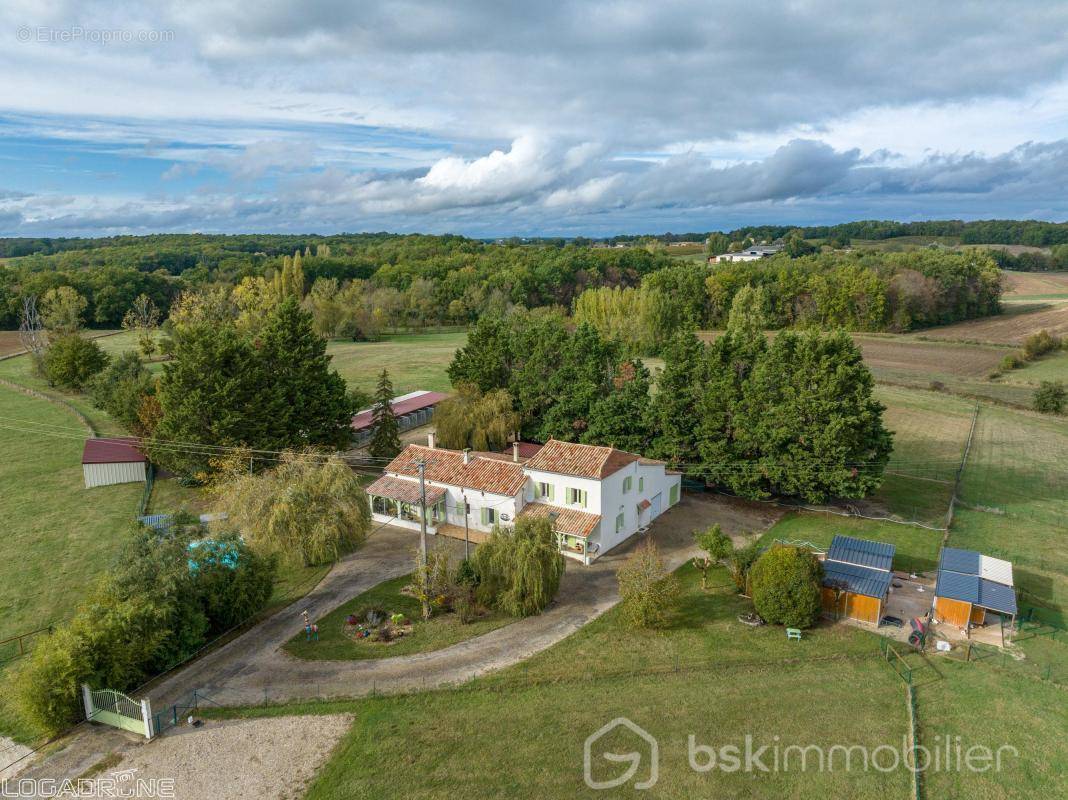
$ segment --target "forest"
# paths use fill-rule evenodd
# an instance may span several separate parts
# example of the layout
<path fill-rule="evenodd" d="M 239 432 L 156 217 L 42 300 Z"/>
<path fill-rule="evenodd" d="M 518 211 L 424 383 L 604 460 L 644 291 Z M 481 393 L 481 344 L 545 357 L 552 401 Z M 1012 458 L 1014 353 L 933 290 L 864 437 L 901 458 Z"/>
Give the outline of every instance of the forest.
<path fill-rule="evenodd" d="M 325 338 L 372 339 L 383 331 L 445 325 L 466 326 L 486 313 L 504 313 L 513 308 L 559 307 L 594 325 L 604 335 L 623 325 L 639 351 L 653 354 L 681 326 L 722 328 L 736 291 L 747 285 L 764 287 L 771 327 L 838 327 L 867 331 L 902 331 L 998 313 L 999 305 L 998 269 L 991 253 L 932 251 L 905 253 L 795 248 L 762 262 L 710 264 L 670 257 L 662 243 L 611 248 L 559 243 L 487 242 L 456 236 L 365 234 L 323 237 L 167 235 L 89 240 L 31 240 L 40 251 L 0 263 L 0 330 L 17 328 L 24 298 L 69 285 L 86 300 L 85 323 L 94 328 L 117 328 L 136 297 L 148 296 L 164 316 L 182 291 L 222 290 L 241 308 L 252 309 L 288 259 L 299 261 L 304 305 L 314 315 L 316 331 Z M 19 252 L 21 240 L 0 240 L 5 252 Z"/>

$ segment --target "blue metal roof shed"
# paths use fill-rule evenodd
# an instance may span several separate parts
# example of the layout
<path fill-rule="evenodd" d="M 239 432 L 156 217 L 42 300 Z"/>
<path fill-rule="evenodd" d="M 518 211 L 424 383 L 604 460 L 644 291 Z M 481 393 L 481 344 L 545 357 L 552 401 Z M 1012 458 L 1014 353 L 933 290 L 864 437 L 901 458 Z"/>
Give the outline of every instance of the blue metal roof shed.
<path fill-rule="evenodd" d="M 976 551 L 944 547 L 940 556 L 934 600 L 934 609 L 937 619 L 956 626 L 966 631 L 976 624 L 984 624 L 987 611 L 1015 616 L 1017 612 L 1017 604 L 1012 582 L 1012 568 L 1009 562 L 983 555 Z"/>
<path fill-rule="evenodd" d="M 839 535 L 835 535 L 826 557 L 830 561 L 842 562 L 859 566 L 888 571 L 892 570 L 892 561 L 895 550 L 895 546 L 891 544 Z"/>
<path fill-rule="evenodd" d="M 852 593 L 880 599 L 885 597 L 889 588 L 891 577 L 890 572 L 828 560 L 824 564 L 824 574 L 823 585 L 834 588 L 840 588 Z"/>

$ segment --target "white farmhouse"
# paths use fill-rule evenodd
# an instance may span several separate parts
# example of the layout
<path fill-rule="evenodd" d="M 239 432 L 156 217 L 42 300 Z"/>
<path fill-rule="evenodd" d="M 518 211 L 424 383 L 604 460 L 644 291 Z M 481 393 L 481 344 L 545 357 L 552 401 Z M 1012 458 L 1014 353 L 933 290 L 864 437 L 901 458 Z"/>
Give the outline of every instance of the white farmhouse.
<path fill-rule="evenodd" d="M 551 440 L 528 458 L 520 457 L 520 444 L 514 445 L 512 455 L 451 450 L 434 447 L 432 434 L 429 447 L 410 445 L 387 466 L 382 476 L 367 488 L 374 521 L 419 529 L 420 510 L 419 461 L 424 464 L 428 532 L 460 537 L 467 535 L 478 542 L 497 525 L 508 526 L 521 516 L 545 516 L 552 520 L 563 554 L 587 564 L 629 538 L 680 499 L 681 475 L 666 469 L 664 463 L 608 447 L 585 445 Z"/>

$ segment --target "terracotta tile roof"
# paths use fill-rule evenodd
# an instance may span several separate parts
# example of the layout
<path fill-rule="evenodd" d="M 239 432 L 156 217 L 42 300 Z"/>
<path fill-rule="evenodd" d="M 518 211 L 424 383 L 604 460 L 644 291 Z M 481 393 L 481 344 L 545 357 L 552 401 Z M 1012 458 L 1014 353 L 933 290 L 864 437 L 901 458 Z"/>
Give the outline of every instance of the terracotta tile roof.
<path fill-rule="evenodd" d="M 568 508 L 537 502 L 526 504 L 519 513 L 519 517 L 535 518 L 555 516 L 554 529 L 561 533 L 586 538 L 594 531 L 600 522 L 601 516 Z"/>
<path fill-rule="evenodd" d="M 609 447 L 588 445 L 565 442 L 552 439 L 525 463 L 526 468 L 593 479 L 602 479 L 616 472 L 629 464 L 639 460 L 640 456 Z"/>
<path fill-rule="evenodd" d="M 386 467 L 385 472 L 418 477 L 417 463 L 420 458 L 426 463 L 425 478 L 430 481 L 513 497 L 522 490 L 526 482 L 522 464 L 498 458 L 490 458 L 472 454 L 468 464 L 464 465 L 462 452 L 440 448 L 432 448 L 416 445 L 409 445 Z"/>
<path fill-rule="evenodd" d="M 132 437 L 119 437 L 117 438 L 91 438 L 86 440 L 83 451 L 82 464 L 95 464 L 147 462 L 147 457 L 137 448 L 138 440 Z"/>
<path fill-rule="evenodd" d="M 384 475 L 372 483 L 366 490 L 366 494 L 384 497 L 408 503 L 419 503 L 421 498 L 419 483 L 411 480 Z M 445 496 L 446 492 L 445 488 L 426 485 L 426 491 L 427 505 L 433 505 Z"/>
<path fill-rule="evenodd" d="M 542 447 L 542 445 L 535 443 L 520 441 L 518 445 L 520 459 L 528 459 L 534 456 Z M 513 445 L 509 444 L 500 452 L 510 457 L 513 453 Z"/>

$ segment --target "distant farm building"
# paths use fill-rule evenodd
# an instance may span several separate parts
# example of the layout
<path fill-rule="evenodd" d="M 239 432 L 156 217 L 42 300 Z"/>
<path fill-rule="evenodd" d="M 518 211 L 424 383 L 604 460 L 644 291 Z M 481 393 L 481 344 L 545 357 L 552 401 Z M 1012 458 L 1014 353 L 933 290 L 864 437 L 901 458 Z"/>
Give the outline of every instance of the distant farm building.
<path fill-rule="evenodd" d="M 782 249 L 782 245 L 772 244 L 774 245 L 757 245 L 735 252 L 724 253 L 717 256 L 713 256 L 708 259 L 708 263 L 717 263 L 741 261 L 753 261 L 770 257 L 779 253 Z"/>
<path fill-rule="evenodd" d="M 391 404 L 394 414 L 397 418 L 400 430 L 405 431 L 428 423 L 432 418 L 435 406 L 448 396 L 438 392 L 419 390 L 393 398 Z M 374 411 L 373 407 L 361 411 L 354 416 L 351 423 L 357 443 L 363 443 L 370 437 Z"/>
<path fill-rule="evenodd" d="M 983 555 L 975 551 L 944 547 L 940 557 L 934 601 L 934 616 L 937 621 L 947 623 L 967 632 L 974 626 L 986 624 L 988 611 L 1013 617 L 1018 613 L 1013 583 L 1012 563 Z"/>
<path fill-rule="evenodd" d="M 125 483 L 142 482 L 146 481 L 148 458 L 137 448 L 137 440 L 133 438 L 123 437 L 121 438 L 94 438 L 86 440 L 82 456 L 83 475 L 86 488 Z"/>
<path fill-rule="evenodd" d="M 892 563 L 895 547 L 891 544 L 836 535 L 823 562 L 824 574 L 821 598 L 824 612 L 835 619 L 848 618 L 878 625 L 882 617 L 882 610 L 891 585 Z"/>

